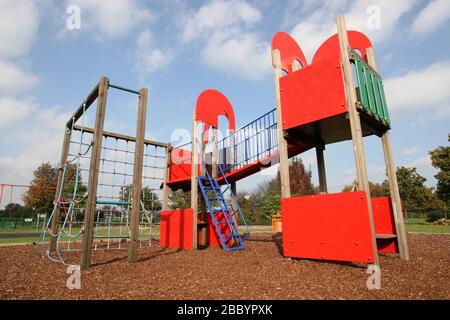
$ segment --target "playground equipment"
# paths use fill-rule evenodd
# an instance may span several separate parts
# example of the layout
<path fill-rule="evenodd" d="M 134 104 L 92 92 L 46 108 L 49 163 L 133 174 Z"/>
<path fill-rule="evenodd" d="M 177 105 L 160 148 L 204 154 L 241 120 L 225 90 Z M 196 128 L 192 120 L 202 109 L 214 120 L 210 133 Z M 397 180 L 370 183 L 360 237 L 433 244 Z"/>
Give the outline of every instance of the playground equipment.
<path fill-rule="evenodd" d="M 199 96 L 193 116 L 193 141 L 190 152 L 187 146 L 172 149 L 166 184 L 173 189 L 191 190 L 191 209 L 162 213 L 172 217 L 166 221 L 165 228 L 169 229 L 175 223 L 178 231 L 184 225 L 194 228 L 191 236 L 186 228 L 178 235 L 165 234 L 161 223 L 162 243 L 176 246 L 183 242 L 183 247 L 197 248 L 198 244 L 205 245 L 205 235 L 200 233 L 205 223 L 205 206 L 199 210 L 199 187 L 224 249 L 226 240 L 236 235 L 235 227 L 227 221 L 223 224 L 226 230 L 219 230 L 214 219 L 214 212 L 223 212 L 223 208 L 215 210 L 209 203 L 209 196 L 205 193 L 204 176 L 216 178 L 205 185 L 214 190 L 220 185 L 233 189 L 236 181 L 279 162 L 281 183 L 281 207 L 283 223 L 283 248 L 285 256 L 290 257 L 361 262 L 378 264 L 378 252 L 394 253 L 399 252 L 402 258 L 409 259 L 400 199 L 389 137 L 390 121 L 381 77 L 377 72 L 371 41 L 361 32 L 346 30 L 344 18 L 340 16 L 337 20 L 338 33 L 332 36 L 322 44 L 315 54 L 311 64 L 308 63 L 299 45 L 286 33 L 277 33 L 272 40 L 272 53 L 275 82 L 276 108 L 236 131 L 234 115 L 230 104 L 223 95 L 212 90 L 206 90 Z M 357 191 L 327 194 L 324 154 L 325 145 L 352 139 L 357 172 Z M 316 150 L 321 195 L 290 197 L 288 159 L 312 148 Z M 371 198 L 370 194 L 363 142 L 363 136 L 375 135 L 381 137 L 383 146 L 391 195 L 390 198 Z M 226 115 L 230 124 L 230 135 L 215 143 L 218 115 Z M 213 143 L 211 155 L 212 176 L 205 164 L 205 137 L 211 127 L 213 131 Z M 203 132 L 198 134 L 198 123 L 204 124 Z M 198 148 L 199 136 L 203 144 Z M 173 215 L 180 219 L 174 223 Z M 235 211 L 225 210 L 225 215 Z M 223 237 L 227 232 L 231 236 Z"/>
<path fill-rule="evenodd" d="M 151 244 L 151 236 L 153 224 L 153 217 L 160 209 L 160 203 L 156 194 L 159 190 L 159 185 L 164 182 L 164 170 L 168 154 L 169 144 L 144 139 L 147 104 L 147 88 L 137 91 L 110 84 L 108 78 L 102 77 L 99 82 L 68 121 L 64 129 L 64 137 L 53 212 L 50 216 L 49 223 L 40 236 L 43 254 L 53 261 L 65 263 L 62 252 L 66 250 L 76 250 L 80 252 L 80 266 L 86 269 L 91 263 L 91 253 L 93 249 L 128 248 L 128 260 L 134 263 L 137 259 L 137 249 L 145 243 Z M 107 93 L 110 88 L 138 95 L 138 108 L 136 137 L 104 131 Z M 84 125 L 88 109 L 97 100 L 94 129 Z M 75 172 L 72 177 L 68 177 L 69 165 L 75 166 Z M 87 185 L 83 185 L 82 180 L 87 181 Z M 48 247 L 46 239 L 50 239 Z"/>
<path fill-rule="evenodd" d="M 149 179 L 161 182 L 160 244 L 164 246 L 189 249 L 218 245 L 227 251 L 236 251 L 245 249 L 244 241 L 249 238 L 249 228 L 236 200 L 236 181 L 276 164 L 280 164 L 283 253 L 288 257 L 361 262 L 378 264 L 378 252 L 399 253 L 402 258 L 409 259 L 400 199 L 389 137 L 390 121 L 381 77 L 377 72 L 371 41 L 360 32 L 346 30 L 344 18 L 340 16 L 337 20 L 338 33 L 332 36 L 322 44 L 309 65 L 300 47 L 287 33 L 278 32 L 272 39 L 272 63 L 274 71 L 276 107 L 240 129 L 236 129 L 234 111 L 228 99 L 218 91 L 210 89 L 203 91 L 198 97 L 192 119 L 192 142 L 182 146 L 172 147 L 168 144 L 144 139 L 147 89 L 136 91 L 109 84 L 109 80 L 104 77 L 66 125 L 54 211 L 51 216 L 52 226 L 43 232 L 42 244 L 46 235 L 51 235 L 50 252 L 56 251 L 62 262 L 59 247 L 67 223 L 77 209 L 84 213 L 84 222 L 77 235 L 67 234 L 70 238 L 82 235 L 81 258 L 82 269 L 90 265 L 94 228 L 94 214 L 100 210 L 110 214 L 106 224 L 110 226 L 115 217 L 125 216 L 127 235 L 119 234 L 118 238 L 129 240 L 129 262 L 135 262 L 137 258 L 139 217 L 151 227 L 152 221 L 141 199 L 142 180 Z M 326 144 L 352 140 L 357 172 L 356 191 L 329 194 L 327 189 L 324 152 Z M 136 138 L 103 131 L 107 88 L 114 88 L 140 95 Z M 320 195 L 291 197 L 290 191 L 288 159 L 312 148 L 316 150 Z M 363 137 L 370 135 L 381 137 L 384 151 L 391 197 L 371 198 L 366 167 Z M 191 192 L 191 208 L 168 210 L 168 192 L 179 189 Z M 77 194 L 79 168 L 83 158 L 89 161 L 87 193 Z M 75 124 L 98 97 L 94 129 Z M 63 196 L 67 165 L 76 162 L 76 169 L 73 192 Z M 218 142 L 219 115 L 227 117 L 229 135 Z M 120 184 L 98 180 L 105 175 L 121 176 L 123 180 Z M 69 152 L 73 132 L 80 133 L 76 151 Z M 149 168 L 159 169 L 159 175 L 147 177 L 142 172 Z M 98 193 L 98 187 L 116 187 L 116 192 Z M 155 154 L 144 153 L 144 146 L 155 148 Z M 115 146 L 107 146 L 106 138 L 115 139 Z M 89 144 L 82 136 L 87 133 L 92 136 Z M 146 158 L 155 159 L 155 165 L 147 165 Z M 57 227 L 61 214 L 64 218 L 61 228 Z M 113 150 L 113 159 L 104 155 Z M 126 147 L 116 145 L 121 141 L 126 142 Z M 106 168 L 105 163 L 113 163 L 113 168 Z M 117 171 L 116 164 L 121 164 L 125 167 Z M 125 159 L 115 158 L 118 151 Z M 134 149 L 129 149 L 128 143 L 134 144 Z"/>

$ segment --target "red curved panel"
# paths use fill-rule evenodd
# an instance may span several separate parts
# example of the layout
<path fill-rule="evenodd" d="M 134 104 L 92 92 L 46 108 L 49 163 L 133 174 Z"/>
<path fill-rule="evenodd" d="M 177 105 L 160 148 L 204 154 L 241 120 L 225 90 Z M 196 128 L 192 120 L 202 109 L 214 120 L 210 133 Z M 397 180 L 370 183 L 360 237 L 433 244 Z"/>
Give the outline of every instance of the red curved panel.
<path fill-rule="evenodd" d="M 277 48 L 280 52 L 281 60 L 281 67 L 284 71 L 288 73 L 292 73 L 292 62 L 296 59 L 301 63 L 302 67 L 306 67 L 308 64 L 303 52 L 297 42 L 288 34 L 284 32 L 277 32 L 272 39 L 272 51 Z"/>
<path fill-rule="evenodd" d="M 200 94 L 197 99 L 196 106 L 196 111 L 195 118 L 197 121 L 201 121 L 208 124 L 216 129 L 218 126 L 218 118 L 220 115 L 224 116 L 228 119 L 229 123 L 229 130 L 235 130 L 235 117 L 233 109 L 230 103 L 226 97 L 220 92 L 216 90 L 212 89 L 207 89 Z"/>
<path fill-rule="evenodd" d="M 319 47 L 314 56 L 312 62 L 313 63 L 316 61 L 321 60 L 325 58 L 330 58 L 330 56 L 334 56 L 339 57 L 339 51 L 340 53 L 338 34 L 334 34 L 334 35 L 330 37 Z M 366 50 L 372 46 L 370 39 L 364 34 L 360 32 L 356 31 L 347 31 L 350 48 L 351 47 L 360 51 L 363 59 L 367 61 Z"/>
<path fill-rule="evenodd" d="M 235 117 L 233 109 L 228 99 L 220 92 L 216 90 L 212 89 L 207 89 L 201 93 L 197 99 L 196 108 L 196 115 L 195 117 L 196 121 L 200 121 L 204 122 L 203 140 L 206 144 L 208 141 L 208 136 L 209 128 L 211 127 L 218 128 L 218 118 L 220 115 L 224 116 L 228 119 L 229 125 L 229 130 L 234 132 L 235 128 Z"/>

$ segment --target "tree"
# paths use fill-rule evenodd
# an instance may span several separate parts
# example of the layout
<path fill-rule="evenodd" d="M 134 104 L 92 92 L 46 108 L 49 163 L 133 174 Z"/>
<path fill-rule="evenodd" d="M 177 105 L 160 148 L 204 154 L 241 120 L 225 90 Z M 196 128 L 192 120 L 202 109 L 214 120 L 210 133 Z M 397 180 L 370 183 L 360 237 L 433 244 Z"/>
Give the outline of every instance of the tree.
<path fill-rule="evenodd" d="M 189 208 L 191 207 L 190 202 L 190 198 L 191 194 L 189 190 L 186 192 L 180 189 L 175 191 L 170 192 L 169 197 L 169 207 L 174 210 L 177 209 L 184 209 Z"/>
<path fill-rule="evenodd" d="M 280 203 L 281 199 L 280 190 L 280 174 L 278 170 L 277 176 L 256 186 L 254 190 L 250 192 L 245 191 L 239 192 L 236 196 L 242 211 L 248 222 L 252 224 L 265 224 L 270 223 L 273 215 L 280 211 Z M 312 183 L 311 178 L 311 171 L 305 169 L 304 165 L 301 158 L 292 158 L 289 163 L 290 185 L 292 196 L 308 195 L 316 193 L 318 192 Z"/>
<path fill-rule="evenodd" d="M 162 209 L 162 205 L 157 195 L 154 190 L 148 187 L 143 187 L 145 188 L 141 188 L 140 197 L 145 209 L 151 211 L 159 211 Z M 125 202 L 133 200 L 130 194 L 132 191 L 132 184 L 125 186 L 121 187 L 120 192 L 120 200 Z"/>
<path fill-rule="evenodd" d="M 314 186 L 311 180 L 311 171 L 305 169 L 304 165 L 300 157 L 293 157 L 289 162 L 289 169 L 290 185 L 291 195 L 294 196 L 310 195 L 316 193 Z M 280 171 L 278 171 L 276 180 L 279 187 L 280 185 L 281 178 L 280 175 Z"/>
<path fill-rule="evenodd" d="M 15 218 L 28 218 L 33 216 L 32 208 L 24 206 L 16 203 L 10 203 L 5 206 L 4 210 L 0 210 L 0 217 Z"/>
<path fill-rule="evenodd" d="M 273 215 L 280 211 L 280 205 L 281 197 L 280 193 L 279 193 L 272 192 L 265 196 L 265 197 L 261 205 L 261 213 L 263 218 L 267 221 L 271 221 Z"/>
<path fill-rule="evenodd" d="M 37 213 L 51 213 L 54 207 L 55 189 L 39 188 L 29 188 L 23 197 L 24 204 L 30 207 Z M 34 170 L 32 182 L 31 181 L 30 186 L 49 187 L 56 188 L 58 175 L 59 171 L 58 167 L 53 166 L 48 162 L 46 162 L 41 164 L 38 168 Z M 82 179 L 80 170 L 78 170 L 78 183 L 76 184 L 77 168 L 77 164 L 73 163 L 67 165 L 64 177 L 63 190 L 62 198 L 71 198 L 73 193 L 75 190 L 75 184 L 77 187 L 77 195 L 84 194 L 87 188 L 82 183 Z"/>
<path fill-rule="evenodd" d="M 384 181 L 382 184 L 369 181 L 369 188 L 371 197 L 379 197 L 388 196 L 389 194 L 389 190 L 388 186 Z M 349 192 L 353 190 L 353 188 L 354 184 L 350 185 L 345 185 L 343 189 L 342 188 L 342 192 Z"/>
<path fill-rule="evenodd" d="M 450 206 L 450 147 L 445 147 L 441 146 L 429 152 L 431 157 L 432 165 L 439 170 L 435 177 L 437 180 L 437 187 L 436 194 L 446 205 L 448 209 Z"/>
<path fill-rule="evenodd" d="M 76 187 L 76 194 L 81 197 L 87 190 L 87 186 L 83 184 L 81 170 L 77 170 L 77 163 L 71 163 L 66 166 L 66 170 L 64 176 L 64 198 L 71 198 L 75 191 L 75 185 Z M 78 172 L 78 180 L 76 178 Z M 57 177 L 56 175 L 55 180 L 56 182 Z"/>
<path fill-rule="evenodd" d="M 48 213 L 52 211 L 54 198 L 54 190 L 50 189 L 38 188 L 29 188 L 25 194 L 23 198 L 25 205 L 31 207 L 35 212 L 40 213 Z M 51 164 L 47 162 L 41 164 L 38 168 L 33 171 L 33 178 L 31 184 L 32 186 L 47 187 L 56 187 L 56 182 L 58 170 L 51 165 Z"/>
<path fill-rule="evenodd" d="M 404 203 L 405 209 L 409 211 L 413 211 L 440 210 L 444 209 L 444 205 L 433 192 L 432 189 L 425 186 L 426 178 L 417 173 L 416 168 L 398 167 L 396 171 L 400 195 Z"/>

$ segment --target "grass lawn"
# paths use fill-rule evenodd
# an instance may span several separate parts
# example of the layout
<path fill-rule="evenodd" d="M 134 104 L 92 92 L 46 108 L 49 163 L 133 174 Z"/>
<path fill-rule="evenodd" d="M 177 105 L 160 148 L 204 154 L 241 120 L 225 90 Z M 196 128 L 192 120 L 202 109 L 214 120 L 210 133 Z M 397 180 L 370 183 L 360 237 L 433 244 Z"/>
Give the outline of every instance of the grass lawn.
<path fill-rule="evenodd" d="M 0 244 L 29 243 L 35 241 L 39 241 L 40 231 L 36 231 L 36 228 L 25 227 L 12 229 L 0 229 Z M 406 222 L 406 232 L 429 233 L 450 233 L 450 226 L 438 225 L 432 225 L 418 224 L 425 220 L 421 218 L 408 218 Z M 252 233 L 267 232 L 271 232 L 271 225 L 253 225 L 249 227 Z M 159 229 L 155 227 L 152 231 L 152 237 L 155 239 L 159 239 Z M 108 231 L 106 228 L 101 230 L 97 230 L 97 235 L 107 235 Z M 112 229 L 109 235 L 119 235 L 119 229 Z M 241 226 L 239 226 L 240 232 L 244 232 L 245 228 Z M 7 236 L 15 233 L 18 236 L 10 237 Z M 78 231 L 75 228 L 72 230 L 72 234 Z M 63 241 L 68 239 L 67 237 L 63 237 Z M 23 238 L 19 235 L 23 233 Z M 143 233 L 147 235 L 147 232 Z M 122 230 L 123 235 L 124 230 Z"/>

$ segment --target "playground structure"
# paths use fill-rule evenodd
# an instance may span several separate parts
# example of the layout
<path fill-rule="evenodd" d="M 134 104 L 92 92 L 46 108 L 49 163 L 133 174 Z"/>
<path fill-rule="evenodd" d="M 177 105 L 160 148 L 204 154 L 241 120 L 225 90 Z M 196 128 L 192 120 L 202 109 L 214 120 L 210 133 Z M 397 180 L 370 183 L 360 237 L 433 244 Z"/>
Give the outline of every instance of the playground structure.
<path fill-rule="evenodd" d="M 158 200 L 159 186 L 164 180 L 164 171 L 169 145 L 145 139 L 145 123 L 147 107 L 147 89 L 143 88 L 137 91 L 111 84 L 108 78 L 103 77 L 66 123 L 53 211 L 50 216 L 49 224 L 41 234 L 42 253 L 52 260 L 64 263 L 63 250 L 76 250 L 80 252 L 80 265 L 86 269 L 91 263 L 91 253 L 93 249 L 106 248 L 128 248 L 128 258 L 130 262 L 136 261 L 138 247 L 151 242 L 151 238 L 154 216 L 161 208 Z M 107 95 L 110 88 L 138 95 L 137 129 L 134 137 L 104 130 Z M 91 128 L 85 125 L 88 109 L 97 101 L 95 112 L 95 126 Z M 81 246 L 70 247 L 70 244 L 81 239 Z M 69 167 L 74 168 L 74 173 L 69 177 Z M 82 176 L 87 180 L 86 186 L 82 182 Z"/>
<path fill-rule="evenodd" d="M 274 73 L 276 107 L 240 129 L 236 129 L 235 116 L 230 102 L 221 92 L 210 89 L 203 91 L 198 97 L 192 119 L 192 143 L 172 148 L 168 143 L 144 140 L 147 90 L 134 91 L 109 84 L 109 80 L 104 77 L 66 125 L 61 159 L 61 163 L 51 227 L 43 232 L 42 243 L 48 233 L 51 237 L 49 252 L 57 251 L 69 213 L 78 209 L 84 211 L 84 222 L 77 236 L 82 236 L 81 255 L 81 268 L 90 266 L 93 239 L 94 217 L 100 206 L 110 205 L 119 206 L 130 213 L 125 239 L 129 242 L 128 262 L 135 262 L 137 258 L 139 218 L 147 212 L 141 200 L 142 182 L 146 177 L 142 174 L 147 156 L 161 161 L 156 166 L 160 174 L 149 178 L 160 181 L 162 190 L 160 220 L 160 245 L 188 249 L 219 245 L 226 251 L 236 251 L 245 249 L 244 241 L 249 238 L 249 229 L 235 196 L 237 181 L 276 164 L 280 163 L 283 254 L 287 257 L 360 262 L 378 264 L 378 253 L 399 253 L 404 260 L 409 258 L 400 199 L 389 137 L 390 121 L 381 76 L 377 73 L 374 53 L 369 39 L 360 32 L 346 30 L 344 17 L 337 17 L 338 32 L 322 44 L 309 65 L 300 47 L 287 33 L 278 32 L 272 39 L 272 62 Z M 357 191 L 329 194 L 327 189 L 324 152 L 326 144 L 352 140 L 357 174 Z M 140 95 L 136 138 L 103 131 L 107 90 L 112 87 Z M 320 195 L 291 197 L 289 178 L 289 158 L 313 148 L 317 153 Z M 363 138 L 372 135 L 381 136 L 391 196 L 371 199 L 364 151 Z M 102 156 L 107 149 L 102 143 L 108 138 L 134 144 L 134 151 L 122 150 L 127 155 L 134 155 L 134 161 L 120 161 L 133 169 L 133 173 L 121 172 L 124 180 L 120 185 L 99 182 L 99 175 L 119 175 L 115 168 L 111 172 L 101 168 Z M 77 162 L 77 169 L 84 158 L 89 161 L 87 192 L 81 196 L 75 192 L 67 197 L 61 197 L 67 163 Z M 178 189 L 191 192 L 191 208 L 169 210 L 168 193 Z M 98 97 L 95 128 L 88 128 L 75 124 Z M 120 189 L 132 185 L 126 200 L 123 196 L 99 194 L 97 188 L 102 185 Z M 218 142 L 218 116 L 227 117 L 229 135 Z M 69 153 L 72 132 L 78 132 L 81 136 L 77 152 Z M 144 146 L 162 149 L 159 155 L 144 154 Z M 91 134 L 91 143 L 83 142 L 83 133 Z M 62 227 L 58 226 L 61 215 L 65 217 Z M 112 163 L 120 163 L 116 158 Z"/>
<path fill-rule="evenodd" d="M 212 90 L 206 90 L 199 96 L 193 116 L 193 142 L 190 151 L 173 148 L 171 160 L 182 158 L 170 163 L 167 185 L 173 189 L 191 190 L 191 209 L 161 213 L 178 217 L 168 225 L 176 225 L 177 230 L 183 225 L 194 226 L 193 234 L 181 231 L 179 239 L 169 239 L 170 245 L 193 242 L 191 248 L 206 244 L 204 212 L 205 205 L 199 204 L 200 200 L 205 202 L 211 215 L 210 197 L 205 194 L 205 187 L 201 182 L 210 176 L 208 168 L 204 164 L 207 157 L 204 151 L 205 137 L 212 127 L 212 151 L 210 156 L 214 180 L 205 185 L 216 191 L 222 183 L 224 190 L 235 189 L 233 185 L 236 181 L 279 162 L 281 183 L 281 213 L 283 221 L 283 254 L 288 257 L 361 262 L 378 264 L 378 253 L 399 253 L 404 260 L 409 257 L 401 205 L 389 136 L 390 122 L 381 76 L 377 73 L 374 53 L 369 39 L 360 32 L 346 30 L 344 17 L 337 17 L 338 32 L 323 43 L 315 54 L 312 63 L 308 64 L 300 46 L 287 33 L 277 33 L 272 40 L 272 53 L 275 82 L 276 108 L 236 131 L 234 114 L 230 104 L 223 95 Z M 328 194 L 323 150 L 327 144 L 339 142 L 352 139 L 357 175 L 357 191 Z M 316 150 L 321 195 L 290 197 L 288 159 L 312 148 Z M 371 135 L 381 136 L 391 196 L 371 199 L 364 150 L 363 137 Z M 230 135 L 215 143 L 215 133 L 218 115 L 227 116 L 229 123 Z M 231 210 L 221 208 L 220 213 L 231 218 L 239 212 L 239 208 Z M 226 233 L 216 225 L 217 233 L 225 250 Z M 228 225 L 227 232 L 233 236 L 235 228 L 226 221 L 222 225 Z M 203 125 L 203 132 L 197 132 L 199 123 Z M 203 199 L 198 198 L 200 188 Z"/>

